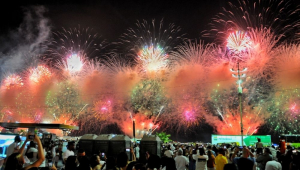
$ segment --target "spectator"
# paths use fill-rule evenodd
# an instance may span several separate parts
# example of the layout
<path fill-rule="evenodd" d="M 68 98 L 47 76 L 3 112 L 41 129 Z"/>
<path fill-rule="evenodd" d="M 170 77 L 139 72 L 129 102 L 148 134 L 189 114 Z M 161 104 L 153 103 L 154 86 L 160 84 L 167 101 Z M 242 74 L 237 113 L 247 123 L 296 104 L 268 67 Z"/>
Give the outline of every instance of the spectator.
<path fill-rule="evenodd" d="M 196 168 L 194 169 L 199 170 L 207 170 L 207 164 L 208 156 L 206 155 L 205 154 L 204 148 L 202 147 L 200 148 L 199 149 L 199 155 L 194 156 L 194 158 L 196 161 Z"/>
<path fill-rule="evenodd" d="M 269 147 L 271 154 L 274 160 L 277 159 L 277 152 L 273 144 L 271 147 Z"/>
<path fill-rule="evenodd" d="M 30 161 L 30 163 L 32 163 L 36 161 L 37 160 L 37 156 L 38 150 L 36 148 L 36 144 L 32 141 L 30 141 L 29 147 L 27 149 L 26 154 L 25 154 Z"/>
<path fill-rule="evenodd" d="M 80 170 L 91 170 L 91 169 L 88 158 L 86 156 L 82 156 L 77 160 L 79 161 L 79 165 L 77 169 Z"/>
<path fill-rule="evenodd" d="M 117 167 L 121 168 L 119 169 L 122 170 L 126 170 L 128 161 L 128 157 L 126 153 L 124 152 L 122 152 L 118 154 L 117 159 Z"/>
<path fill-rule="evenodd" d="M 171 151 L 174 151 L 175 149 L 174 145 L 171 143 L 170 142 L 170 147 Z"/>
<path fill-rule="evenodd" d="M 234 164 L 237 165 L 238 169 L 241 170 L 251 170 L 256 169 L 255 164 L 255 159 L 253 153 L 246 147 L 245 146 L 242 150 L 242 156 L 240 157 L 235 157 L 239 151 L 241 149 L 237 148 L 236 148 L 233 155 L 232 154 L 232 159 Z"/>
<path fill-rule="evenodd" d="M 161 169 L 164 170 L 176 170 L 176 164 L 174 159 L 172 158 L 166 158 L 165 161 L 165 166 Z"/>
<path fill-rule="evenodd" d="M 65 164 L 65 170 L 76 170 L 77 168 L 77 157 L 75 156 L 69 156 L 66 161 Z"/>
<path fill-rule="evenodd" d="M 8 146 L 6 155 L 7 157 L 7 158 L 12 154 L 18 152 L 19 148 L 19 144 L 21 141 L 21 139 L 19 135 L 18 135 L 14 138 L 14 142 Z"/>
<path fill-rule="evenodd" d="M 257 138 L 258 142 L 256 144 L 256 151 L 257 155 L 262 154 L 263 148 L 263 143 L 262 143 L 260 138 Z"/>
<path fill-rule="evenodd" d="M 101 166 L 102 167 L 100 163 L 100 157 L 97 155 L 93 155 L 91 158 L 90 162 L 92 170 L 101 170 Z"/>
<path fill-rule="evenodd" d="M 207 153 L 208 157 L 207 166 L 208 170 L 215 170 L 215 157 L 210 149 L 209 151 L 208 149 Z"/>
<path fill-rule="evenodd" d="M 136 163 L 133 167 L 132 170 L 146 170 L 145 166 L 144 165 L 140 163 Z M 130 170 L 132 169 L 127 169 Z M 175 170 L 174 168 L 173 170 Z"/>
<path fill-rule="evenodd" d="M 147 162 L 147 168 L 149 168 L 151 170 L 156 169 L 154 168 L 159 169 L 160 169 L 161 163 L 160 157 L 154 154 L 152 154 L 148 152 L 146 154 L 148 155 L 146 156 L 147 160 L 148 164 Z"/>
<path fill-rule="evenodd" d="M 68 141 L 67 150 L 63 153 L 62 157 L 64 162 L 66 161 L 69 156 L 74 156 L 75 142 L 74 141 L 70 141 L 69 143 Z"/>
<path fill-rule="evenodd" d="M 196 166 L 196 159 L 193 158 L 196 157 L 197 157 L 197 152 L 194 148 L 192 151 L 192 154 L 190 154 L 189 159 L 189 170 L 195 170 Z"/>
<path fill-rule="evenodd" d="M 216 170 L 223 170 L 224 167 L 228 162 L 227 158 L 223 155 L 225 155 L 225 150 L 222 148 L 221 147 L 218 151 L 218 156 L 215 158 Z"/>
<path fill-rule="evenodd" d="M 134 150 L 136 158 L 136 160 L 139 160 L 140 156 L 140 151 L 139 144 L 136 144 L 136 146 Z"/>
<path fill-rule="evenodd" d="M 164 153 L 165 156 L 171 158 L 173 157 L 173 151 L 171 151 L 170 144 L 167 148 L 167 149 Z"/>
<path fill-rule="evenodd" d="M 86 156 L 85 150 L 81 148 L 79 149 L 78 150 L 77 157 Z"/>
<path fill-rule="evenodd" d="M 224 168 L 223 170 L 237 170 L 236 165 L 232 163 L 228 163 L 230 164 L 226 164 L 225 163 Z"/>
<path fill-rule="evenodd" d="M 20 150 L 19 151 L 19 152 L 11 154 L 8 158 L 6 163 L 5 170 L 27 170 L 31 168 L 37 168 L 41 165 L 44 160 L 45 159 L 42 145 L 40 140 L 38 136 L 36 135 L 34 135 L 34 141 L 36 141 L 38 145 L 38 158 L 34 163 L 23 168 L 24 160 L 23 154 L 26 143 L 29 141 L 28 136 L 27 137 Z"/>
<path fill-rule="evenodd" d="M 101 169 L 112 170 L 117 170 L 116 165 L 115 158 L 113 157 L 108 157 L 105 164 L 103 165 Z"/>
<path fill-rule="evenodd" d="M 75 142 L 73 141 L 69 142 L 68 143 L 67 150 L 63 153 L 62 157 L 64 162 L 66 162 L 66 160 L 67 160 L 69 156 L 74 156 Z"/>
<path fill-rule="evenodd" d="M 188 157 L 187 159 L 184 155 L 183 157 L 183 153 L 182 149 L 179 149 L 178 152 L 178 156 L 175 157 L 176 169 L 179 170 L 185 170 L 187 165 L 189 164 L 189 162 Z"/>
<path fill-rule="evenodd" d="M 281 155 L 280 160 L 281 166 L 282 164 L 282 169 L 285 170 L 289 170 L 291 162 L 292 162 L 292 154 L 293 156 L 292 150 L 288 150 L 286 154 L 285 155 Z"/>
<path fill-rule="evenodd" d="M 256 162 L 258 163 L 258 167 L 262 170 L 264 170 L 267 162 L 269 161 L 273 161 L 271 160 L 273 159 L 271 154 L 272 154 L 270 150 L 268 149 L 270 148 L 265 148 L 264 151 L 264 153 L 260 155 L 258 155 Z"/>
<path fill-rule="evenodd" d="M 215 157 L 216 157 L 216 153 L 212 150 L 212 148 L 211 145 L 207 146 L 207 151 L 211 151 L 214 156 Z"/>
<path fill-rule="evenodd" d="M 127 169 L 125 170 L 132 170 L 135 164 L 137 164 L 137 162 L 135 161 L 130 162 L 127 166 Z"/>
<path fill-rule="evenodd" d="M 265 170 L 282 170 L 282 167 L 280 163 L 274 160 L 270 161 L 269 161 L 266 163 Z"/>

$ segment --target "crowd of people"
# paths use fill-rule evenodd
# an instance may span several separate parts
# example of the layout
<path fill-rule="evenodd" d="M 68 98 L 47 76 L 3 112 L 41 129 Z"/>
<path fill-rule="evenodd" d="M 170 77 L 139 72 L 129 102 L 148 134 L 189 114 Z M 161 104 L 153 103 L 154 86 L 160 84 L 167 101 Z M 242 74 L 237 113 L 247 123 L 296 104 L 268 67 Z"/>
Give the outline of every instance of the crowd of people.
<path fill-rule="evenodd" d="M 300 170 L 300 152 L 289 146 L 285 150 L 272 146 L 268 147 L 264 147 L 259 139 L 256 146 L 241 147 L 228 144 L 215 145 L 198 143 L 199 144 L 180 144 L 170 143 L 161 145 L 161 153 L 153 153 L 146 151 L 145 155 L 140 153 L 140 148 L 138 144 L 134 144 L 130 151 L 130 155 L 125 151 L 120 151 L 118 155 L 113 156 L 109 153 L 98 152 L 100 154 L 86 155 L 84 150 L 80 148 L 76 150 L 74 141 L 68 142 L 67 149 L 63 152 L 52 142 L 49 146 L 44 146 L 38 137 L 35 134 L 33 138 L 27 137 L 25 141 L 20 148 L 18 144 L 22 140 L 16 135 L 15 142 L 8 147 L 7 152 L 7 157 L 5 161 L 4 170 L 30 170 L 34 169 L 51 170 L 136 170 Z M 26 150 L 27 141 L 29 144 Z M 59 165 L 60 160 L 61 164 Z"/>

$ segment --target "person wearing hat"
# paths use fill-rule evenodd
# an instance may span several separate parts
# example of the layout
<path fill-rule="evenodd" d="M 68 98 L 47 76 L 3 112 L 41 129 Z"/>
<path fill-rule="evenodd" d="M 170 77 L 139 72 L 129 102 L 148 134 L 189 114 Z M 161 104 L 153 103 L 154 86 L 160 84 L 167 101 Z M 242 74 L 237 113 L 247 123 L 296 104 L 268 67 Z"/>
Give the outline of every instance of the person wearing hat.
<path fill-rule="evenodd" d="M 186 166 L 190 165 L 189 164 L 189 161 L 187 157 L 183 156 L 183 151 L 180 147 L 178 150 L 178 156 L 176 156 L 174 160 L 175 160 L 176 168 L 178 170 L 186 170 Z"/>
<path fill-rule="evenodd" d="M 6 154 L 6 157 L 8 157 L 12 154 L 18 152 L 19 148 L 19 144 L 21 141 L 21 139 L 19 135 L 18 135 L 14 138 L 14 142 L 8 146 Z"/>

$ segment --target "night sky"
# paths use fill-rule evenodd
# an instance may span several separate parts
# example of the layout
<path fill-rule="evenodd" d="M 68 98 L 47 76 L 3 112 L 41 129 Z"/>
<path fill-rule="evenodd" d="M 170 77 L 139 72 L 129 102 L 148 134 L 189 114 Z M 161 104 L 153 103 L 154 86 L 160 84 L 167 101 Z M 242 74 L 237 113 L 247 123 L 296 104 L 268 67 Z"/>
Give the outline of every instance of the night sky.
<path fill-rule="evenodd" d="M 28 0 L 26 1 L 6 1 L 10 4 L 1 5 L 1 16 L 0 34 L 4 35 L 9 31 L 18 28 L 24 16 L 24 7 L 28 7 L 34 5 L 44 5 L 48 11 L 45 16 L 49 18 L 51 23 L 52 31 L 60 30 L 62 27 L 69 28 L 73 28 L 79 25 L 92 28 L 109 42 L 116 41 L 121 34 L 124 33 L 127 28 L 133 27 L 137 20 L 141 20 L 144 19 L 148 21 L 152 19 L 161 20 L 163 17 L 166 24 L 173 23 L 177 26 L 180 26 L 187 35 L 187 38 L 198 39 L 201 35 L 201 31 L 208 29 L 207 25 L 215 14 L 221 11 L 221 7 L 225 5 L 224 0 L 209 0 L 187 1 L 172 1 L 168 0 L 164 1 L 147 1 L 129 0 L 123 1 L 101 0 L 84 0 L 80 1 L 62 0 L 53 0 L 33 1 Z"/>

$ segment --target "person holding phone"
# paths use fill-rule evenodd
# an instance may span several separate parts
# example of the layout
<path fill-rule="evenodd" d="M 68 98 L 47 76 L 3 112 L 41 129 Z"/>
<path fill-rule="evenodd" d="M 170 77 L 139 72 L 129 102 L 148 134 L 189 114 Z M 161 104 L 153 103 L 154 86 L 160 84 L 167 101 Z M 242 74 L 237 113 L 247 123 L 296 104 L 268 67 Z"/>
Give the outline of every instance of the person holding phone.
<path fill-rule="evenodd" d="M 25 161 L 24 160 L 23 154 L 25 147 L 26 143 L 31 140 L 29 140 L 29 136 L 28 134 L 25 141 L 20 149 L 17 153 L 14 153 L 8 157 L 5 167 L 5 170 L 27 170 L 31 168 L 37 168 L 42 164 L 45 159 L 43 149 L 42 144 L 38 136 L 36 135 L 34 135 L 34 139 L 33 140 L 37 143 L 38 147 L 38 158 L 35 162 L 30 165 L 23 167 Z M 31 133 L 30 135 L 32 135 Z"/>

